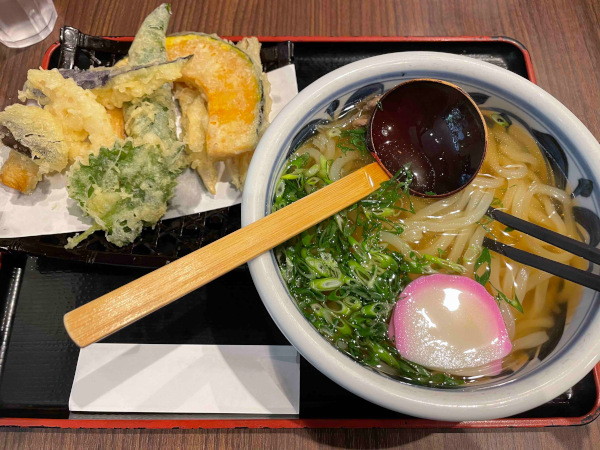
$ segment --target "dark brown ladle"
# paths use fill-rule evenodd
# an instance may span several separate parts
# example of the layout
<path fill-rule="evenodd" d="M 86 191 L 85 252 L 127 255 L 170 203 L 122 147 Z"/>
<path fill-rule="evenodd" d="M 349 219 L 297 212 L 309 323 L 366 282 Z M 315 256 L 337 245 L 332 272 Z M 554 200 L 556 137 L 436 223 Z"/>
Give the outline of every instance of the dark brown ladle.
<path fill-rule="evenodd" d="M 408 164 L 413 178 L 410 188 L 413 195 L 441 198 L 454 194 L 467 186 L 475 177 L 481 168 L 485 155 L 487 143 L 487 131 L 482 113 L 468 94 L 460 88 L 448 82 L 432 79 L 415 79 L 396 86 L 382 96 L 372 114 L 367 134 L 367 146 L 375 158 L 391 177 Z"/>

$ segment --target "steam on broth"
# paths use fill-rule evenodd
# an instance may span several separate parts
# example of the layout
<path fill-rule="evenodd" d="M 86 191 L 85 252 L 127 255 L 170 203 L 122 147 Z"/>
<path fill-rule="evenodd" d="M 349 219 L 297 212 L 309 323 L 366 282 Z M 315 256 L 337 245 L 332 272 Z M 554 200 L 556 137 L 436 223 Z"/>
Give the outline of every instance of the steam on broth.
<path fill-rule="evenodd" d="M 556 261 L 582 268 L 584 264 L 580 258 L 497 223 L 485 215 L 490 206 L 576 239 L 581 239 L 583 231 L 574 220 L 570 192 L 557 187 L 554 174 L 535 141 L 524 127 L 508 123 L 502 116 L 491 111 L 483 111 L 489 133 L 486 158 L 476 180 L 462 191 L 443 200 L 409 196 L 410 168 L 402 175 L 406 178 L 386 183 L 374 194 L 278 247 L 276 253 L 282 275 L 302 312 L 321 334 L 340 350 L 361 363 L 392 376 L 425 385 L 446 386 L 485 381 L 490 373 L 486 366 L 465 372 L 442 373 L 427 369 L 403 358 L 386 333 L 394 305 L 406 285 L 418 277 L 435 273 L 460 274 L 479 281 L 497 301 L 512 345 L 512 352 L 501 360 L 501 376 L 517 370 L 534 357 L 555 332 L 556 315 L 566 305 L 568 322 L 583 292 L 580 286 L 489 252 L 481 246 L 486 234 L 505 243 Z M 378 99 L 374 97 L 364 101 L 344 117 L 323 126 L 291 156 L 276 189 L 273 209 L 278 209 L 373 161 L 364 144 L 367 120 Z"/>

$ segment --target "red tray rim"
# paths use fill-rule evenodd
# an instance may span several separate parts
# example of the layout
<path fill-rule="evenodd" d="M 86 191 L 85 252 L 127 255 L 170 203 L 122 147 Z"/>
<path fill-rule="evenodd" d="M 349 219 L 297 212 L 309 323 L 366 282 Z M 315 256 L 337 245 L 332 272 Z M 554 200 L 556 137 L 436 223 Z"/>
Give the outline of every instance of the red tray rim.
<path fill-rule="evenodd" d="M 421 429 L 442 428 L 446 429 L 511 428 L 531 428 L 572 426 L 589 424 L 600 415 L 600 363 L 594 367 L 593 372 L 597 395 L 594 405 L 588 413 L 578 417 L 524 418 L 511 418 L 480 421 L 455 422 L 435 421 L 417 418 L 401 419 L 305 419 L 296 418 L 258 419 L 120 419 L 63 419 L 41 418 L 0 418 L 0 427 L 22 427 L 26 428 L 47 427 L 70 429 L 132 429 L 136 428 L 151 429 L 234 429 L 238 428 L 259 429 L 339 428 L 408 428 Z M 395 36 L 342 36 L 336 37 L 314 36 L 257 36 L 261 42 L 280 42 L 284 41 L 301 42 L 466 42 L 470 41 L 505 42 L 515 46 L 524 56 L 528 78 L 531 82 L 537 83 L 530 54 L 525 46 L 513 38 L 502 36 L 435 36 L 431 37 Z M 60 43 L 55 41 L 45 52 L 41 67 L 47 70 L 53 52 L 59 47 Z M 120 41 L 133 41 L 132 36 L 108 37 Z M 226 39 L 239 40 L 242 36 L 225 36 Z"/>

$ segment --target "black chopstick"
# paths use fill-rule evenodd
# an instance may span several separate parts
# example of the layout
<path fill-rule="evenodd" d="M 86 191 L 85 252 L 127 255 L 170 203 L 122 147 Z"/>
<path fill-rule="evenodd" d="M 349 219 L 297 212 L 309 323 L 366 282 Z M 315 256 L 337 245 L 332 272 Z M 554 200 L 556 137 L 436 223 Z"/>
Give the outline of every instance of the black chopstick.
<path fill-rule="evenodd" d="M 600 249 L 596 248 L 584 243 L 560 234 L 511 215 L 494 208 L 490 207 L 487 212 L 488 216 L 509 227 L 522 232 L 531 236 L 581 257 L 596 264 L 600 264 Z"/>
<path fill-rule="evenodd" d="M 582 270 L 560 263 L 551 260 L 504 244 L 484 236 L 483 242 L 483 246 L 495 252 L 503 255 L 515 261 L 541 270 L 578 284 L 595 290 L 600 292 L 600 276 L 593 273 Z"/>

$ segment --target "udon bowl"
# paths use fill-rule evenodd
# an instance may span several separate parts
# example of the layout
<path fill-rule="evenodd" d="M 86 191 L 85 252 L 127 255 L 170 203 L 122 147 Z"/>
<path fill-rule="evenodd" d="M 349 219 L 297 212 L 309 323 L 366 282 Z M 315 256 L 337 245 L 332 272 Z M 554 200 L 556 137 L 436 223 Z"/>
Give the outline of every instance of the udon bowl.
<path fill-rule="evenodd" d="M 529 130 L 547 154 L 549 163 L 565 174 L 577 197 L 576 220 L 588 231 L 595 246 L 600 239 L 600 197 L 594 187 L 600 185 L 600 146 L 594 137 L 570 111 L 550 95 L 529 81 L 504 69 L 475 59 L 442 53 L 410 52 L 383 55 L 358 61 L 331 72 L 306 88 L 281 111 L 262 138 L 251 163 L 243 195 L 242 222 L 246 226 L 270 213 L 276 184 L 286 160 L 298 143 L 314 132 L 315 126 L 369 95 L 383 92 L 403 81 L 415 78 L 433 78 L 449 81 L 466 90 L 481 107 L 495 110 Z M 255 285 L 270 315 L 287 338 L 308 361 L 328 377 L 355 394 L 381 406 L 412 416 L 445 421 L 482 420 L 510 416 L 536 407 L 559 395 L 584 377 L 600 359 L 600 310 L 597 306 L 599 293 L 586 289 L 575 313 L 553 343 L 524 367 L 509 376 L 482 384 L 449 389 L 439 389 L 413 385 L 387 377 L 361 365 L 339 351 L 321 336 L 304 317 L 288 292 L 272 251 L 250 261 L 249 266 Z"/>

